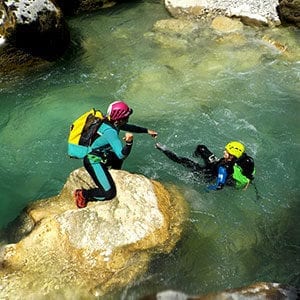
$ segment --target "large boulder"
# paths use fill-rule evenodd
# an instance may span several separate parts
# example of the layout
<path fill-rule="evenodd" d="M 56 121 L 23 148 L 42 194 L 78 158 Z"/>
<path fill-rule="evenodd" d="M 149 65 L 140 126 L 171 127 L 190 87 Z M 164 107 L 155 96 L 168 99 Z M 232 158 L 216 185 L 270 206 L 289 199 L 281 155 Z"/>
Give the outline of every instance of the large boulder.
<path fill-rule="evenodd" d="M 93 183 L 87 172 L 82 168 L 72 172 L 60 194 L 55 197 L 34 202 L 25 209 L 22 215 L 11 224 L 6 234 L 6 240 L 10 243 L 3 246 L 0 257 L 0 299 L 39 299 L 46 296 L 53 300 L 57 297 L 81 299 L 92 295 L 102 295 L 127 285 L 134 279 L 145 271 L 153 254 L 160 253 L 167 253 L 172 250 L 181 235 L 186 214 L 186 205 L 179 193 L 173 187 L 168 190 L 159 183 L 148 179 L 140 175 L 134 175 L 124 171 L 110 171 L 117 185 L 117 195 L 113 200 L 105 201 L 89 202 L 87 207 L 79 210 L 74 203 L 73 194 L 74 190 L 79 187 L 92 187 Z"/>
<path fill-rule="evenodd" d="M 93 11 L 113 6 L 118 1 L 106 0 L 74 0 L 70 1 L 66 0 L 0 0 L 0 74 L 24 73 L 38 70 L 42 68 L 51 66 L 51 62 L 62 56 L 68 48 L 70 44 L 70 33 L 65 18 L 66 15 L 75 15 L 84 12 Z"/>
<path fill-rule="evenodd" d="M 68 47 L 70 42 L 70 35 L 69 30 L 62 13 L 60 9 L 55 6 L 50 0 L 33 0 L 11 1 L 5 0 L 0 2 L 0 77 L 3 74 L 11 74 L 15 72 L 19 73 L 28 71 L 29 72 L 48 65 L 63 54 Z"/>
<path fill-rule="evenodd" d="M 293 25 L 299 28 L 300 28 L 300 0 L 279 0 L 279 4 L 277 8 L 279 16 L 283 25 Z"/>
<path fill-rule="evenodd" d="M 200 19 L 205 19 L 207 18 L 212 19 L 218 16 L 237 17 L 244 23 L 248 25 L 280 25 L 280 20 L 275 7 L 278 5 L 278 0 L 266 0 L 261 3 L 261 1 L 253 0 L 241 0 L 237 1 L 227 0 L 184 0 L 186 1 L 178 0 L 165 0 L 165 5 L 171 15 L 177 18 L 180 17 L 184 17 Z"/>
<path fill-rule="evenodd" d="M 14 46 L 19 49 L 23 49 L 28 52 L 36 56 L 40 56 L 48 58 L 54 58 L 61 55 L 69 45 L 70 38 L 69 31 L 61 10 L 54 5 L 50 0 L 32 0 L 12 1 L 4 0 L 0 9 L 0 14 L 2 17 L 0 23 L 1 27 L 0 31 L 3 41 L 6 41 L 9 45 Z"/>

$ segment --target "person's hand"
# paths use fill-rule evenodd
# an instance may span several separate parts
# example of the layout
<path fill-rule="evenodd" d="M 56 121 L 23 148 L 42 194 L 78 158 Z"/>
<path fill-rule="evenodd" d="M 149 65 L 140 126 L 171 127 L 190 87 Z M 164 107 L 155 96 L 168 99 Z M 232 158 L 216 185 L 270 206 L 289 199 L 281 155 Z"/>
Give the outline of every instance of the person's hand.
<path fill-rule="evenodd" d="M 166 151 L 167 149 L 168 148 L 164 145 L 160 143 L 156 143 L 155 146 L 155 148 L 162 151 Z"/>
<path fill-rule="evenodd" d="M 125 135 L 125 137 L 123 138 L 127 144 L 128 142 L 129 144 L 133 142 L 133 134 L 128 132 L 126 132 Z"/>
<path fill-rule="evenodd" d="M 156 138 L 158 134 L 156 131 L 149 129 L 148 128 L 147 133 L 153 137 L 154 138 Z"/>
<path fill-rule="evenodd" d="M 243 191 L 247 190 L 248 187 L 250 183 L 250 180 L 243 189 Z"/>

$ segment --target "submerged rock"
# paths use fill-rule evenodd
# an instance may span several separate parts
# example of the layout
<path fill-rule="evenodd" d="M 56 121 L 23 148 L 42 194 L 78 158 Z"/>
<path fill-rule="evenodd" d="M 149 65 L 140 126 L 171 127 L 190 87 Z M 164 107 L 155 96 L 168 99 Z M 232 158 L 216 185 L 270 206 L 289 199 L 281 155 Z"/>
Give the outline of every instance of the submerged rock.
<path fill-rule="evenodd" d="M 260 282 L 252 285 L 240 288 L 234 289 L 229 289 L 224 291 L 203 295 L 195 296 L 197 295 L 190 296 L 178 291 L 174 291 L 170 290 L 160 292 L 155 295 L 150 295 L 141 299 L 144 300 L 150 300 L 154 299 L 167 300 L 175 299 L 180 300 L 187 300 L 191 299 L 198 300 L 229 300 L 233 299 L 242 300 L 268 300 L 294 300 L 298 299 L 299 293 L 298 289 L 290 286 L 277 283 L 270 283 Z"/>
<path fill-rule="evenodd" d="M 71 299 L 72 295 L 81 296 L 101 295 L 129 284 L 134 279 L 145 271 L 153 254 L 158 253 L 169 253 L 181 236 L 186 211 L 186 207 L 182 198 L 174 188 L 170 193 L 160 183 L 152 181 L 140 175 L 134 175 L 124 171 L 111 171 L 117 187 L 117 197 L 110 201 L 89 202 L 87 207 L 83 209 L 77 209 L 73 199 L 73 191 L 80 186 L 85 187 L 94 186 L 88 173 L 82 168 L 72 172 L 61 192 L 58 196 L 32 203 L 16 221 L 18 228 L 13 228 L 18 234 L 8 235 L 7 239 L 12 243 L 2 247 L 0 258 L 0 298 L 15 299 L 35 299 L 42 296 L 54 297 L 67 295 Z"/>
<path fill-rule="evenodd" d="M 212 21 L 211 26 L 214 29 L 221 32 L 228 33 L 239 31 L 242 31 L 243 29 L 243 24 L 238 20 L 233 19 L 221 16 L 217 17 Z"/>

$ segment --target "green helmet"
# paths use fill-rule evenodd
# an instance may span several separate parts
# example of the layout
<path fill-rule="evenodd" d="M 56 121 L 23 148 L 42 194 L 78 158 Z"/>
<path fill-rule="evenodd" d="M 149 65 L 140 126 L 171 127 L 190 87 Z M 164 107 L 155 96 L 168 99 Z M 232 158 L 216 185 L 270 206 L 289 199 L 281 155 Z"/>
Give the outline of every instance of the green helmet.
<path fill-rule="evenodd" d="M 236 157 L 237 158 L 239 158 L 244 154 L 245 150 L 245 146 L 241 143 L 237 141 L 231 141 L 225 146 L 225 150 L 230 154 Z"/>

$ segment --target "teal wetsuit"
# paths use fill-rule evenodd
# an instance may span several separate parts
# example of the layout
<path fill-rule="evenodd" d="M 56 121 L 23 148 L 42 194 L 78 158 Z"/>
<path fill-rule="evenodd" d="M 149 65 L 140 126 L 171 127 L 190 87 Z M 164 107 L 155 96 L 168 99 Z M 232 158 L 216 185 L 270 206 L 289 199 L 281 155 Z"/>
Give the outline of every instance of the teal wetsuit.
<path fill-rule="evenodd" d="M 85 156 L 83 161 L 86 169 L 97 186 L 98 187 L 87 190 L 83 189 L 83 196 L 88 200 L 108 200 L 114 198 L 116 195 L 116 189 L 115 184 L 108 170 L 109 167 L 116 169 L 120 169 L 125 158 L 130 154 L 132 143 L 126 143 L 124 146 L 119 136 L 119 131 L 124 130 L 139 133 L 147 133 L 147 129 L 139 126 L 126 124 L 120 128 L 116 128 L 111 124 L 107 122 L 103 122 L 99 128 L 97 134 L 99 135 L 95 140 L 91 146 L 92 150 L 89 154 Z"/>

